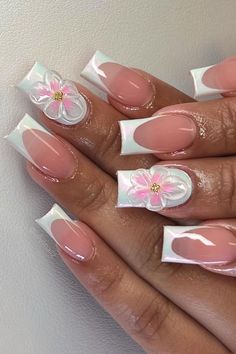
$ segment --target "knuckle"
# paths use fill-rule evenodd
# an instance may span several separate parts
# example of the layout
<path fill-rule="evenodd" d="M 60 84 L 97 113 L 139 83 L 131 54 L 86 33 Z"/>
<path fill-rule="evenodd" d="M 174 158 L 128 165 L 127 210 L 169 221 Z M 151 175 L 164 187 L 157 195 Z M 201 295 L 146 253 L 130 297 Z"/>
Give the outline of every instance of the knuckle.
<path fill-rule="evenodd" d="M 97 154 L 99 158 L 103 158 L 106 155 L 110 153 L 118 153 L 116 152 L 120 150 L 120 132 L 118 123 L 115 121 L 111 123 L 110 122 L 109 128 L 107 128 L 102 137 L 99 145 Z"/>
<path fill-rule="evenodd" d="M 236 190 L 235 186 L 236 180 L 236 170 L 232 159 L 229 159 L 228 161 L 221 164 L 219 169 L 220 173 L 220 178 L 219 195 L 219 199 L 221 203 L 225 204 L 226 208 L 229 209 L 230 215 L 234 215 L 236 211 Z"/>
<path fill-rule="evenodd" d="M 120 266 L 113 267 L 107 266 L 103 266 L 105 267 L 99 268 L 96 272 L 96 273 L 93 272 L 89 277 L 88 281 L 90 288 L 92 288 L 94 295 L 99 298 L 102 299 L 107 302 L 112 302 L 114 298 L 114 294 L 119 293 L 118 289 L 121 285 L 123 277 L 124 279 L 125 274 L 124 270 L 122 270 Z"/>
<path fill-rule="evenodd" d="M 101 181 L 101 179 L 96 176 L 93 177 L 95 178 L 87 180 L 87 177 L 85 177 L 85 182 L 84 180 L 81 184 L 82 187 L 79 193 L 79 198 L 76 199 L 75 204 L 76 208 L 82 213 L 83 212 L 94 211 L 106 205 L 114 192 L 110 183 L 105 181 Z"/>
<path fill-rule="evenodd" d="M 165 325 L 167 319 L 169 318 L 171 310 L 170 304 L 167 300 L 162 297 L 157 296 L 143 308 L 135 313 L 130 314 L 129 319 L 129 323 L 130 329 L 133 335 L 137 336 L 142 337 L 142 339 L 150 340 L 155 337 L 161 332 Z"/>
<path fill-rule="evenodd" d="M 138 249 L 134 253 L 134 261 L 138 269 L 139 273 L 145 275 L 146 278 L 151 277 L 153 282 L 156 279 L 152 276 L 158 277 L 159 281 L 166 281 L 173 277 L 177 273 L 181 271 L 182 265 L 180 264 L 168 264 L 161 261 L 162 248 L 163 238 L 162 240 L 163 229 L 163 225 L 160 223 L 155 223 L 155 224 L 141 232 L 139 239 L 139 245 Z M 140 229 L 139 232 L 140 235 Z"/>
<path fill-rule="evenodd" d="M 140 235 L 139 239 L 140 239 L 139 245 L 135 255 L 134 255 L 139 268 L 146 273 L 147 272 L 155 272 L 159 267 L 161 263 L 162 233 L 162 225 L 155 223 L 153 226 L 149 226 L 148 230 L 143 230 L 139 231 Z"/>
<path fill-rule="evenodd" d="M 221 134 L 219 135 L 221 140 L 220 141 L 223 146 L 225 150 L 232 150 L 233 146 L 235 149 L 236 135 L 236 101 L 231 99 L 232 100 L 223 100 L 220 103 L 219 114 L 220 112 L 220 119 L 219 121 Z"/>

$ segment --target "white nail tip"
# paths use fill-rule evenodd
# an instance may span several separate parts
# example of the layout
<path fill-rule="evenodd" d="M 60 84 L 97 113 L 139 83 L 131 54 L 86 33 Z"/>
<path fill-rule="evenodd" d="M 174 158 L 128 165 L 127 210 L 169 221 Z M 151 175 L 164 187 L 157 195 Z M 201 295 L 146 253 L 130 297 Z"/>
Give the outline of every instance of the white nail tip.
<path fill-rule="evenodd" d="M 48 134 L 50 134 L 47 130 L 38 123 L 30 116 L 27 113 L 23 118 L 16 127 L 10 134 L 6 136 L 6 140 L 22 155 L 29 161 L 34 164 L 35 164 L 25 147 L 23 140 L 23 135 L 24 131 L 31 129 L 35 129 L 39 130 Z"/>
<path fill-rule="evenodd" d="M 47 214 L 40 218 L 35 220 L 35 222 L 52 238 L 58 245 L 58 243 L 54 237 L 51 230 L 51 226 L 54 221 L 60 219 L 66 220 L 72 222 L 74 221 L 64 212 L 64 211 L 58 204 L 54 204 Z"/>
<path fill-rule="evenodd" d="M 150 170 L 143 169 L 123 171 L 118 171 L 117 175 L 118 177 L 118 200 L 117 207 L 139 207 L 154 211 L 159 211 L 165 208 L 175 207 L 184 204 L 189 199 L 192 193 L 192 182 L 190 176 L 182 170 L 175 168 L 158 165 L 154 165 Z"/>
<path fill-rule="evenodd" d="M 89 61 L 88 63 L 83 70 L 80 75 L 85 79 L 93 84 L 100 89 L 109 94 L 111 94 L 108 89 L 105 85 L 100 78 L 100 77 L 105 75 L 103 71 L 99 69 L 100 65 L 108 62 L 111 63 L 116 63 L 114 60 L 102 53 L 102 52 L 97 50 Z"/>
<path fill-rule="evenodd" d="M 194 87 L 194 98 L 201 98 L 201 97 L 213 95 L 222 93 L 227 91 L 228 90 L 218 89 L 212 88 L 205 85 L 202 80 L 204 75 L 207 70 L 214 66 L 215 65 L 211 65 L 211 66 L 204 67 L 190 70 L 190 73 L 193 79 Z"/>
<path fill-rule="evenodd" d="M 155 117 L 140 119 L 124 120 L 119 122 L 121 134 L 121 155 L 125 155 L 149 153 L 153 153 L 154 151 L 150 149 L 148 149 L 140 145 L 135 141 L 134 136 L 135 130 L 141 125 L 152 120 L 157 118 L 157 116 Z"/>
<path fill-rule="evenodd" d="M 28 73 L 17 86 L 20 89 L 27 94 L 31 101 L 43 111 L 47 117 L 60 123 L 67 125 L 73 125 L 79 123 L 85 118 L 88 111 L 88 107 L 85 99 L 79 92 L 77 88 L 72 81 L 62 79 L 60 75 L 56 72 L 49 70 L 40 63 L 36 62 Z"/>
<path fill-rule="evenodd" d="M 187 259 L 175 253 L 173 249 L 172 244 L 175 239 L 186 237 L 193 240 L 198 240 L 202 242 L 204 244 L 208 246 L 215 246 L 212 242 L 196 232 L 193 233 L 189 231 L 204 228 L 206 228 L 206 226 L 164 226 L 163 243 L 162 258 L 162 262 L 176 263 L 195 264 L 199 264 L 202 262 L 189 259 Z"/>

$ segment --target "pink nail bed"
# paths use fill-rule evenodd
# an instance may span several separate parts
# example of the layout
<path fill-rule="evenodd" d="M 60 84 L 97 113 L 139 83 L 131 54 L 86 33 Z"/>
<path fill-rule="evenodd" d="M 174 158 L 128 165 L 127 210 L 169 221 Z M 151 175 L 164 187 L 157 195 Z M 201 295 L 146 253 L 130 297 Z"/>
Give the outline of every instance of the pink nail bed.
<path fill-rule="evenodd" d="M 164 235 L 163 246 L 162 261 L 167 262 L 198 264 L 219 264 L 232 262 L 236 260 L 236 238 L 232 232 L 224 227 L 210 226 L 164 226 Z"/>
<path fill-rule="evenodd" d="M 16 128 L 6 137 L 9 142 L 28 160 L 45 174 L 52 177 L 63 178 L 71 177 L 75 171 L 76 163 L 74 156 L 64 144 L 57 138 L 51 134 L 28 115 L 26 114 Z"/>
<path fill-rule="evenodd" d="M 225 93 L 233 91 L 236 91 L 236 56 L 232 56 L 215 65 L 210 66 L 191 70 L 190 72 L 193 78 L 195 91 L 195 97 L 200 97 L 210 95 Z"/>
<path fill-rule="evenodd" d="M 173 114 L 169 113 L 169 115 L 159 115 L 155 117 L 142 119 L 120 121 L 122 144 L 121 153 L 122 155 L 146 153 L 167 153 L 179 151 L 188 148 L 193 143 L 197 133 L 196 125 L 191 118 L 181 114 Z"/>
<path fill-rule="evenodd" d="M 71 257 L 77 260 L 86 262 L 91 259 L 94 253 L 94 246 L 90 237 L 89 238 L 90 229 L 84 224 L 78 221 L 74 222 L 56 203 L 49 212 L 41 218 L 35 221 L 48 233 L 61 249 Z"/>
<path fill-rule="evenodd" d="M 149 81 L 146 80 L 142 75 L 131 69 L 119 64 L 104 54 L 97 50 L 94 55 L 84 69 L 81 74 L 82 77 L 89 81 L 119 102 L 125 105 L 133 106 L 137 107 L 142 106 L 150 102 L 154 95 L 153 88 Z"/>

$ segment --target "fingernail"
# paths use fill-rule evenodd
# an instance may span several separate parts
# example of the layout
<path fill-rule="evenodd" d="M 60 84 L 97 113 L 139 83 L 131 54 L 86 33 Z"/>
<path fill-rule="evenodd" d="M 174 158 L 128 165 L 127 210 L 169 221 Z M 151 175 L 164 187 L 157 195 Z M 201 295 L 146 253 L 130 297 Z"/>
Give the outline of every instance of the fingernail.
<path fill-rule="evenodd" d="M 192 120 L 192 119 L 186 116 L 174 114 L 172 115 L 160 115 L 156 117 L 140 119 L 120 121 L 121 135 L 122 141 L 121 154 L 123 155 L 151 153 L 165 153 L 174 152 L 188 148 L 193 142 L 196 136 L 196 126 Z"/>
<path fill-rule="evenodd" d="M 61 249 L 71 257 L 77 260 L 86 262 L 91 259 L 94 253 L 94 246 L 89 236 L 84 224 L 79 222 L 75 222 L 55 203 L 51 210 L 45 215 L 41 218 L 36 220 L 36 221 L 48 234 L 56 243 Z"/>
<path fill-rule="evenodd" d="M 13 147 L 28 160 L 45 174 L 52 177 L 63 178 L 71 177 L 74 173 L 76 166 L 76 161 L 72 153 L 60 140 L 51 134 L 27 114 L 26 114 L 17 126 L 6 138 Z"/>
<path fill-rule="evenodd" d="M 38 62 L 36 62 L 31 69 L 23 79 L 17 86 L 18 88 L 22 90 L 37 107 L 41 109 L 48 118 L 56 121 L 59 123 L 66 125 L 73 125 L 78 123 L 85 119 L 88 111 L 88 107 L 85 99 L 79 92 L 75 84 L 71 81 L 62 79 L 60 75 L 56 72 L 48 69 Z"/>
<path fill-rule="evenodd" d="M 180 169 L 164 166 L 156 165 L 148 169 L 143 169 L 123 171 L 118 171 L 117 175 L 118 177 L 118 200 L 117 207 L 136 207 L 147 208 L 148 210 L 157 211 L 167 208 L 175 207 L 185 203 L 190 198 L 192 191 L 192 183 L 191 179 L 187 173 Z"/>
<path fill-rule="evenodd" d="M 191 70 L 190 72 L 193 78 L 195 91 L 195 97 L 200 97 L 204 96 L 224 93 L 234 91 L 236 90 L 236 55 L 223 61 L 215 65 L 205 67 Z"/>
<path fill-rule="evenodd" d="M 119 64 L 106 55 L 97 50 L 80 75 L 119 102 L 125 105 L 137 107 L 142 106 L 150 102 L 154 95 L 152 84 L 135 71 L 131 69 Z"/>
<path fill-rule="evenodd" d="M 231 231 L 223 227 L 207 226 L 189 226 L 185 227 L 175 226 L 164 226 L 164 237 L 163 246 L 162 261 L 166 262 L 187 263 L 192 264 L 217 263 L 229 263 L 236 260 L 236 238 Z"/>

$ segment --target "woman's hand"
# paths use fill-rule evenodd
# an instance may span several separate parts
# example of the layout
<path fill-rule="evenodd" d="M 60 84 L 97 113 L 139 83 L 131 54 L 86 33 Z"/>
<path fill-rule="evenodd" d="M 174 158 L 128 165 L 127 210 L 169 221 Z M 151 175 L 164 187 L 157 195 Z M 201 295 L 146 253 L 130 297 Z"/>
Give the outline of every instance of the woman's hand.
<path fill-rule="evenodd" d="M 234 186 L 235 180 L 224 169 L 224 159 L 229 167 L 233 162 L 233 157 L 207 160 L 177 160 L 180 169 L 189 171 L 194 187 L 191 199 L 184 205 L 162 211 L 163 216 L 143 209 L 122 209 L 116 208 L 117 195 L 116 170 L 147 168 L 156 163 L 163 164 L 151 155 L 120 157 L 120 138 L 118 121 L 122 119 L 150 116 L 159 109 L 169 105 L 191 101 L 185 95 L 147 74 L 142 72 L 142 77 L 150 84 L 153 91 L 148 103 L 134 109 L 129 105 L 125 105 L 125 91 L 114 99 L 117 88 L 108 105 L 79 84 L 77 87 L 86 99 L 89 107 L 89 116 L 87 120 L 73 126 L 63 125 L 41 114 L 40 119 L 58 138 L 51 136 L 28 119 L 19 127 L 12 141 L 22 151 L 17 134 L 21 134 L 26 156 L 31 162 L 27 167 L 30 176 L 59 202 L 65 208 L 79 218 L 78 227 L 73 230 L 82 241 L 71 246 L 77 249 L 71 250 L 65 245 L 66 239 L 58 236 L 57 242 L 63 250 L 59 250 L 61 257 L 74 274 L 126 331 L 149 353 L 225 353 L 236 350 L 236 325 L 235 321 L 236 309 L 236 288 L 234 278 L 214 274 L 194 265 L 168 264 L 161 262 L 163 225 L 175 225 L 165 217 L 178 218 L 202 218 L 227 217 L 225 210 L 233 217 L 236 210 L 229 196 L 232 189 L 228 190 L 226 181 L 230 180 L 230 187 Z M 203 143 L 210 147 L 214 132 L 206 130 Z M 166 154 L 160 156 L 169 159 L 168 164 L 176 164 L 176 156 Z M 133 70 L 131 79 L 127 72 L 121 79 L 123 88 L 126 77 L 130 83 L 134 78 Z M 196 157 L 197 151 L 192 144 L 192 153 L 185 157 Z M 198 109 L 198 103 L 187 103 L 186 107 Z M 203 121 L 207 121 L 210 107 L 206 107 Z M 82 261 L 74 260 L 81 250 L 83 254 Z M 196 142 L 201 141 L 201 136 L 196 134 Z M 139 88 L 142 95 L 142 79 Z M 145 97 L 149 92 L 145 85 Z M 200 134 L 196 119 L 197 133 Z M 228 152 L 222 149 L 222 155 Z M 209 202 L 211 196 L 213 203 Z"/>

